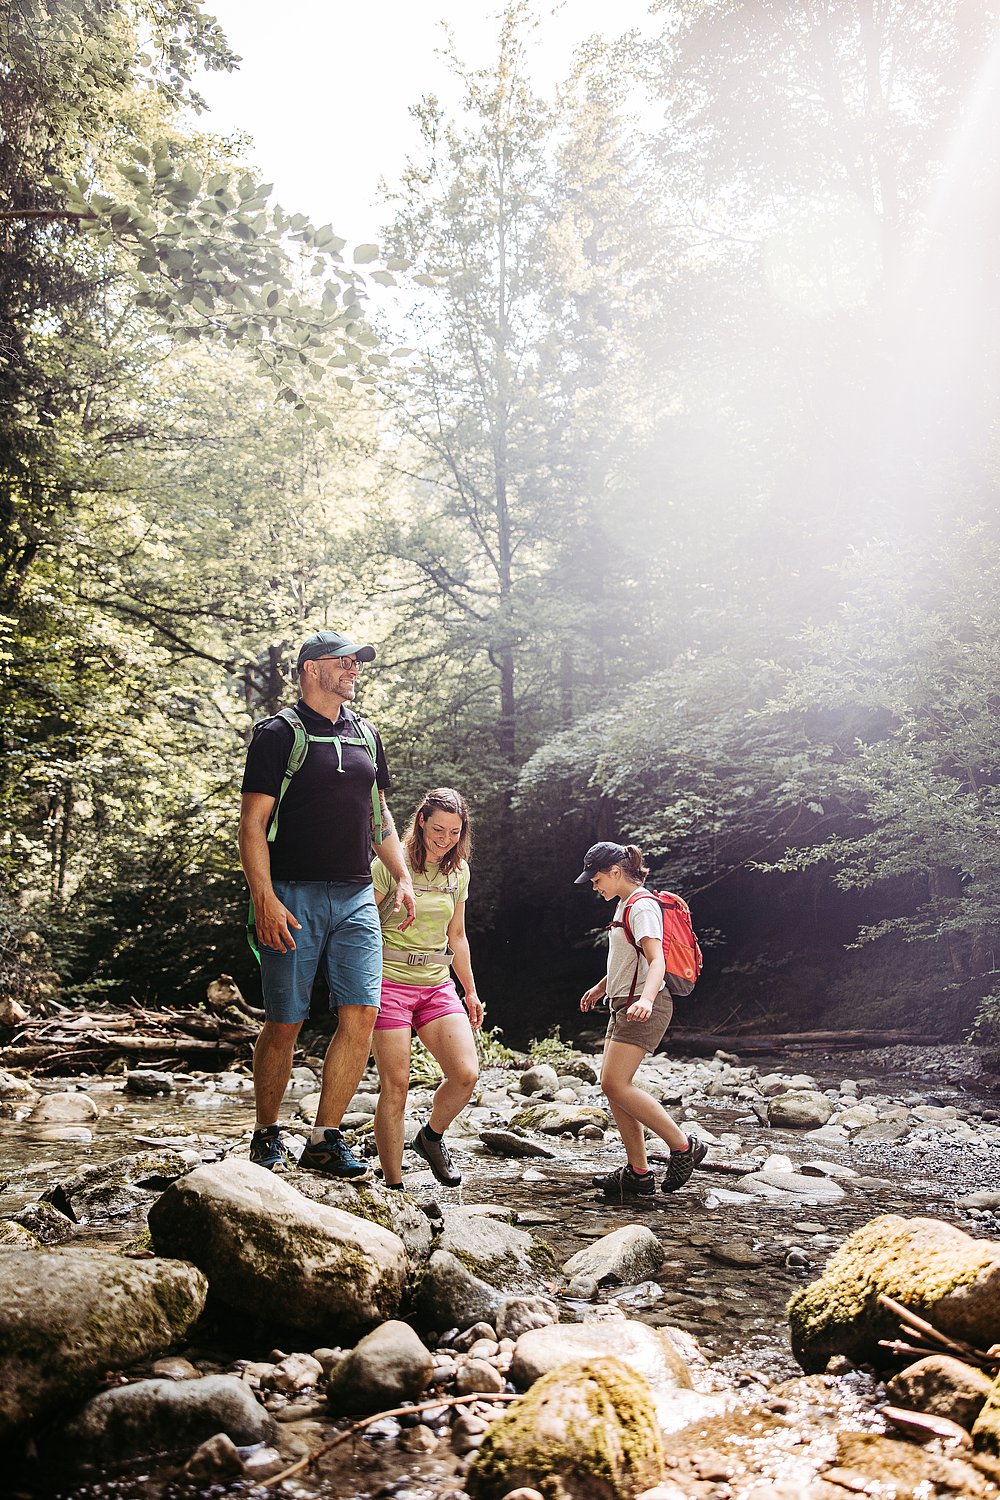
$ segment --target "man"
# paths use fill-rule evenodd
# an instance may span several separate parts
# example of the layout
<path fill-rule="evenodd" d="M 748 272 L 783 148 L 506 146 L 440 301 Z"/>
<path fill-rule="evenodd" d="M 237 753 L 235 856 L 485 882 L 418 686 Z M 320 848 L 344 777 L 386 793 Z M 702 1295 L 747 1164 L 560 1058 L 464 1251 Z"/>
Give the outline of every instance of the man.
<path fill-rule="evenodd" d="M 253 1069 L 257 1124 L 251 1143 L 251 1161 L 273 1170 L 296 1165 L 281 1137 L 277 1116 L 290 1078 L 295 1042 L 308 1013 L 313 982 L 321 964 L 339 1026 L 326 1052 L 315 1124 L 298 1166 L 356 1181 L 369 1174 L 341 1137 L 340 1122 L 367 1063 L 380 998 L 382 935 L 371 879 L 375 786 L 382 825 L 376 852 L 397 881 L 394 912 L 405 906 L 408 926 L 415 914 L 412 884 L 384 795 L 391 782 L 379 735 L 350 709 L 361 667 L 376 658 L 372 645 L 356 645 L 340 631 L 324 630 L 307 638 L 297 656 L 301 696 L 294 710 L 309 737 L 304 760 L 289 778 L 286 774 L 297 732 L 283 715 L 259 724 L 249 748 L 243 785 L 238 849 L 252 898 L 266 1018 L 254 1050 Z"/>

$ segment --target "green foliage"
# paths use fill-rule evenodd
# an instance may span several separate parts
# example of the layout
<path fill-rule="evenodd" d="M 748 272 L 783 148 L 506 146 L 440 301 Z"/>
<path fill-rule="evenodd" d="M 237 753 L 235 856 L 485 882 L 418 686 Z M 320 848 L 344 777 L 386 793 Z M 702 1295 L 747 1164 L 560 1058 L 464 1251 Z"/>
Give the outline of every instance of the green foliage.
<path fill-rule="evenodd" d="M 558 1073 L 563 1065 L 576 1057 L 575 1049 L 561 1039 L 559 1026 L 553 1026 L 545 1038 L 532 1041 L 529 1048 L 529 1060 L 532 1064 L 545 1063 L 552 1065 Z"/>
<path fill-rule="evenodd" d="M 410 1066 L 410 1078 L 410 1088 L 435 1089 L 443 1077 L 442 1070 L 432 1055 L 418 1037 L 414 1037 L 411 1047 Z"/>
<path fill-rule="evenodd" d="M 503 1032 L 499 1026 L 488 1028 L 484 1027 L 475 1033 L 477 1052 L 481 1067 L 515 1068 L 523 1061 L 520 1055 L 506 1046 L 501 1040 Z"/>

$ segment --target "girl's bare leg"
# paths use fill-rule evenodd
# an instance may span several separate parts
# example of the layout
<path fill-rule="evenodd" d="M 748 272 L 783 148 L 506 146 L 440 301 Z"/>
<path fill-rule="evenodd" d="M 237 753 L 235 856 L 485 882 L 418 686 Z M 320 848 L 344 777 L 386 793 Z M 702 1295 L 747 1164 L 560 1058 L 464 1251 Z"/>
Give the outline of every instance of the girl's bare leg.
<path fill-rule="evenodd" d="M 648 1170 L 643 1126 L 647 1127 L 660 1137 L 671 1151 L 682 1151 L 687 1147 L 688 1137 L 657 1100 L 633 1083 L 635 1073 L 646 1055 L 644 1049 L 629 1043 L 610 1041 L 606 1044 L 601 1075 L 601 1084 L 622 1137 L 630 1165 L 638 1174 Z"/>
<path fill-rule="evenodd" d="M 374 1031 L 372 1045 L 381 1084 L 374 1119 L 374 1134 L 386 1184 L 398 1184 L 402 1179 L 402 1159 L 404 1143 L 404 1116 L 409 1087 L 411 1036 L 410 1027 Z"/>

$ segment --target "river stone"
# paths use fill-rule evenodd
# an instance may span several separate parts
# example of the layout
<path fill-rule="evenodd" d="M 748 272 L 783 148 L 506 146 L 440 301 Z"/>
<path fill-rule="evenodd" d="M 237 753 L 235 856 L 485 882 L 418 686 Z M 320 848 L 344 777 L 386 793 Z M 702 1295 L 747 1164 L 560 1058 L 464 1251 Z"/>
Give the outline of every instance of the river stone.
<path fill-rule="evenodd" d="M 140 1097 L 151 1097 L 168 1095 L 174 1091 L 173 1075 L 168 1072 L 145 1069 L 129 1071 L 126 1077 L 125 1092 Z"/>
<path fill-rule="evenodd" d="M 93 1099 L 81 1092 L 58 1092 L 44 1096 L 32 1110 L 28 1118 L 31 1123 L 87 1123 L 97 1118 L 99 1111 Z"/>
<path fill-rule="evenodd" d="M 740 1190 L 752 1192 L 761 1184 L 778 1189 L 784 1193 L 815 1202 L 837 1202 L 845 1196 L 844 1190 L 831 1178 L 765 1167 L 762 1171 L 737 1179 Z"/>
<path fill-rule="evenodd" d="M 367 1329 L 398 1312 L 408 1269 L 405 1248 L 398 1236 L 359 1217 L 312 1201 L 273 1173 L 243 1160 L 229 1158 L 197 1169 L 171 1187 L 150 1207 L 149 1226 L 157 1254 L 186 1255 L 207 1273 L 213 1294 L 235 1308 L 284 1325 L 308 1330 L 314 1342 L 340 1342 L 350 1331 Z"/>
<path fill-rule="evenodd" d="M 496 1332 L 499 1338 L 510 1338 L 515 1340 L 528 1330 L 558 1323 L 560 1314 L 558 1305 L 551 1299 L 541 1296 L 505 1297 L 497 1313 Z"/>
<path fill-rule="evenodd" d="M 0 1224 L 0 1250 L 36 1250 L 42 1248 L 42 1242 L 32 1231 L 13 1219 L 1 1219 Z"/>
<path fill-rule="evenodd" d="M 545 1375 L 562 1365 L 613 1355 L 622 1360 L 659 1393 L 691 1389 L 692 1383 L 685 1363 L 666 1333 L 635 1320 L 617 1318 L 604 1321 L 552 1325 L 527 1331 L 517 1339 L 510 1369 L 510 1378 L 518 1389 L 525 1389 Z"/>
<path fill-rule="evenodd" d="M 349 1415 L 380 1411 L 398 1406 L 401 1401 L 416 1401 L 431 1383 L 435 1362 L 433 1357 L 409 1324 L 396 1320 L 388 1320 L 365 1337 L 333 1368 L 327 1388 L 328 1400 L 335 1413 Z"/>
<path fill-rule="evenodd" d="M 538 1487 L 547 1495 L 558 1494 L 560 1500 L 629 1500 L 664 1477 L 663 1440 L 653 1412 L 652 1393 L 642 1377 L 617 1358 L 600 1358 L 565 1366 L 550 1373 L 520 1402 L 490 1427 L 473 1459 L 464 1485 L 472 1500 L 500 1500 L 518 1487 Z M 553 1477 L 558 1475 L 558 1490 L 553 1488 Z"/>
<path fill-rule="evenodd" d="M 420 1326 L 440 1332 L 456 1326 L 463 1330 L 480 1321 L 495 1326 L 495 1320 L 504 1298 L 497 1289 L 472 1274 L 454 1254 L 436 1249 L 432 1254 L 414 1295 L 414 1314 Z"/>
<path fill-rule="evenodd" d="M 554 1259 L 548 1247 L 524 1231 L 481 1214 L 455 1208 L 446 1210 L 443 1229 L 437 1243 L 437 1250 L 455 1255 L 472 1274 L 508 1292 L 535 1291 L 541 1275 L 554 1271 Z"/>
<path fill-rule="evenodd" d="M 0 1118 L 10 1118 L 34 1105 L 40 1098 L 38 1091 L 27 1081 L 5 1070 L 0 1069 Z"/>
<path fill-rule="evenodd" d="M 390 1190 L 376 1182 L 358 1185 L 304 1170 L 295 1175 L 294 1187 L 309 1199 L 357 1216 L 394 1233 L 402 1240 L 410 1260 L 415 1264 L 422 1264 L 430 1255 L 433 1237 L 432 1226 L 427 1216 L 409 1194 Z"/>
<path fill-rule="evenodd" d="M 529 1095 L 546 1090 L 556 1090 L 559 1086 L 557 1074 L 555 1068 L 547 1064 L 541 1063 L 526 1070 L 520 1077 L 518 1086 L 521 1094 Z"/>
<path fill-rule="evenodd" d="M 948 1355 L 931 1355 L 914 1363 L 888 1381 L 887 1388 L 892 1404 L 903 1408 L 948 1418 L 971 1431 L 974 1424 L 991 1392 L 993 1383 L 983 1371 Z"/>
<path fill-rule="evenodd" d="M 637 1282 L 658 1273 L 665 1259 L 665 1252 L 657 1236 L 646 1226 L 633 1224 L 623 1226 L 577 1252 L 564 1263 L 563 1270 L 568 1277 L 582 1276 L 593 1277 L 601 1284 L 613 1280 L 626 1284 Z"/>
<path fill-rule="evenodd" d="M 72 1247 L 49 1250 L 12 1251 L 3 1255 L 0 1279 L 0 1438 L 70 1397 L 79 1395 L 108 1369 L 164 1352 L 186 1335 L 204 1307 L 208 1283 L 200 1271 L 186 1262 L 162 1259 L 134 1261 L 99 1250 Z"/>
<path fill-rule="evenodd" d="M 65 1430 L 65 1442 L 84 1463 L 143 1458 L 159 1453 L 183 1451 L 220 1432 L 242 1447 L 272 1440 L 277 1430 L 273 1419 L 255 1398 L 248 1386 L 235 1376 L 216 1374 L 180 1382 L 167 1379 L 153 1379 L 111 1388 L 90 1399 Z"/>
<path fill-rule="evenodd" d="M 55 1186 L 43 1197 L 71 1220 L 83 1224 L 124 1217 L 148 1206 L 155 1194 L 189 1171 L 189 1162 L 178 1152 L 168 1148 L 159 1151 L 149 1150 L 122 1156 L 109 1163 L 91 1165 Z"/>
<path fill-rule="evenodd" d="M 246 1474 L 246 1465 L 239 1449 L 226 1434 L 221 1432 L 215 1434 L 197 1447 L 182 1469 L 185 1476 L 202 1487 Z"/>
<path fill-rule="evenodd" d="M 833 1113 L 833 1104 L 823 1093 L 804 1090 L 789 1091 L 770 1098 L 767 1111 L 769 1125 L 774 1128 L 814 1129 L 825 1125 Z"/>
<path fill-rule="evenodd" d="M 588 1059 L 580 1054 L 574 1054 L 568 1058 L 561 1058 L 559 1065 L 562 1075 L 568 1075 L 589 1084 L 596 1084 L 598 1080 L 598 1073 Z"/>
<path fill-rule="evenodd" d="M 38 1242 L 47 1245 L 59 1245 L 73 1238 L 78 1232 L 77 1225 L 52 1204 L 43 1200 L 26 1205 L 14 1216 L 15 1222 L 30 1232 Z"/>
<path fill-rule="evenodd" d="M 868 1104 L 855 1104 L 839 1113 L 836 1118 L 836 1123 L 849 1131 L 854 1131 L 877 1123 L 879 1116 L 877 1109 Z"/>
<path fill-rule="evenodd" d="M 268 1376 L 261 1381 L 261 1385 L 288 1395 L 316 1386 L 324 1377 L 324 1369 L 322 1363 L 311 1354 L 299 1352 L 288 1355 L 276 1363 Z"/>
<path fill-rule="evenodd" d="M 531 1140 L 525 1135 L 519 1135 L 513 1130 L 480 1130 L 479 1138 L 488 1151 L 492 1151 L 494 1156 L 518 1157 L 525 1156 L 543 1156 L 552 1157 L 556 1154 L 538 1141 Z"/>
<path fill-rule="evenodd" d="M 511 1117 L 510 1124 L 513 1129 L 535 1129 L 544 1134 L 558 1135 L 566 1131 L 576 1135 L 584 1126 L 593 1125 L 605 1130 L 610 1122 L 608 1114 L 602 1109 L 592 1106 L 558 1104 L 553 1102 L 528 1106 Z"/>
<path fill-rule="evenodd" d="M 820 1279 L 793 1295 L 788 1308 L 793 1353 L 807 1373 L 822 1371 L 833 1354 L 845 1354 L 855 1363 L 869 1362 L 883 1367 L 887 1360 L 878 1340 L 898 1336 L 898 1321 L 876 1302 L 882 1292 L 923 1316 L 943 1333 L 987 1349 L 995 1340 L 1000 1321 L 1000 1244 L 973 1238 L 951 1225 L 930 1218 L 887 1215 L 875 1219 L 850 1236 L 831 1258 Z"/>

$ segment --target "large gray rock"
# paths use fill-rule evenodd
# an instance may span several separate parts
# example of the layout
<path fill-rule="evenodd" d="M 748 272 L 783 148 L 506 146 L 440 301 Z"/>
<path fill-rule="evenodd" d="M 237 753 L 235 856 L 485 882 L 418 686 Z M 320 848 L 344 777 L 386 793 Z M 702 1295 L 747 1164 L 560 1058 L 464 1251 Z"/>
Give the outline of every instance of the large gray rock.
<path fill-rule="evenodd" d="M 174 1260 L 132 1261 L 103 1251 L 73 1247 L 50 1250 L 12 1251 L 2 1256 L 0 1280 L 0 1437 L 39 1417 L 66 1398 L 83 1396 L 105 1371 L 165 1351 L 185 1336 L 205 1306 L 207 1280 L 193 1265 Z"/>
<path fill-rule="evenodd" d="M 434 1358 L 411 1327 L 402 1321 L 389 1320 L 363 1338 L 334 1368 L 328 1386 L 328 1401 L 337 1414 L 353 1414 L 379 1411 L 397 1406 L 401 1401 L 416 1400 L 430 1384 L 435 1364 Z"/>
<path fill-rule="evenodd" d="M 166 1148 L 125 1155 L 110 1163 L 87 1166 L 46 1193 L 44 1198 L 70 1219 L 78 1223 L 93 1223 L 124 1217 L 147 1208 L 155 1196 L 171 1183 L 189 1171 L 190 1164 L 178 1151 Z"/>
<path fill-rule="evenodd" d="M 518 1086 L 521 1093 L 525 1095 L 530 1095 L 546 1090 L 555 1091 L 559 1086 L 558 1076 L 555 1069 L 550 1065 L 542 1063 L 535 1065 L 528 1069 L 521 1075 Z"/>
<path fill-rule="evenodd" d="M 802 1089 L 785 1092 L 770 1099 L 767 1111 L 769 1124 L 773 1127 L 797 1129 L 814 1129 L 826 1124 L 833 1112 L 833 1103 L 823 1093 Z"/>
<path fill-rule="evenodd" d="M 553 1158 L 554 1152 L 528 1137 L 515 1131 L 486 1128 L 479 1131 L 479 1138 L 489 1151 L 496 1155 L 512 1159 L 525 1158 Z"/>
<path fill-rule="evenodd" d="M 571 1278 L 581 1276 L 594 1278 L 600 1284 L 613 1280 L 627 1284 L 654 1276 L 661 1268 L 666 1257 L 662 1244 L 653 1231 L 645 1226 L 632 1224 L 623 1226 L 580 1250 L 567 1260 L 563 1267 L 565 1274 Z"/>
<path fill-rule="evenodd" d="M 456 1256 L 472 1274 L 507 1292 L 536 1291 L 541 1277 L 555 1270 L 554 1258 L 548 1247 L 524 1231 L 486 1216 L 461 1209 L 448 1209 L 444 1216 L 444 1226 L 436 1248 Z"/>
<path fill-rule="evenodd" d="M 544 1134 L 556 1135 L 566 1132 L 576 1134 L 585 1127 L 592 1125 L 604 1129 L 610 1124 L 610 1117 L 604 1110 L 596 1107 L 552 1102 L 530 1105 L 512 1116 L 510 1124 L 513 1129 L 537 1130 Z"/>
<path fill-rule="evenodd" d="M 427 1260 L 431 1252 L 433 1237 L 432 1226 L 427 1216 L 409 1194 L 389 1190 L 377 1183 L 354 1186 L 347 1182 L 329 1179 L 318 1173 L 302 1171 L 295 1175 L 293 1186 L 305 1196 L 315 1201 L 357 1216 L 392 1232 L 401 1239 L 411 1262 L 421 1264 Z"/>
<path fill-rule="evenodd" d="M 692 1389 L 692 1382 L 686 1364 L 666 1334 L 634 1320 L 614 1319 L 574 1324 L 557 1324 L 531 1330 L 521 1335 L 516 1343 L 509 1376 L 518 1389 L 525 1389 L 560 1365 L 609 1356 L 617 1357 L 646 1380 L 653 1389 L 660 1392 Z"/>
<path fill-rule="evenodd" d="M 53 1093 L 43 1097 L 32 1110 L 28 1118 L 32 1123 L 85 1123 L 96 1119 L 99 1113 L 96 1103 L 87 1095 L 81 1092 L 66 1091 Z"/>
<path fill-rule="evenodd" d="M 364 1331 L 398 1313 L 408 1268 L 405 1247 L 397 1235 L 354 1215 L 316 1203 L 264 1168 L 233 1158 L 197 1169 L 168 1189 L 149 1211 L 149 1226 L 157 1253 L 187 1256 L 206 1272 L 213 1294 L 233 1306 L 273 1322 L 308 1330 L 316 1343 L 328 1337 L 335 1344 L 354 1331 Z"/>
<path fill-rule="evenodd" d="M 440 1333 L 454 1327 L 465 1329 L 478 1322 L 494 1324 L 504 1296 L 494 1287 L 471 1273 L 456 1256 L 437 1249 L 431 1256 L 414 1295 L 414 1315 L 421 1327 Z"/>
<path fill-rule="evenodd" d="M 276 1435 L 276 1424 L 245 1383 L 231 1375 L 211 1375 L 191 1380 L 150 1379 L 104 1391 L 90 1399 L 66 1429 L 65 1440 L 79 1460 L 88 1463 L 141 1458 L 160 1453 L 185 1451 L 220 1432 L 241 1447 L 269 1441 Z"/>

